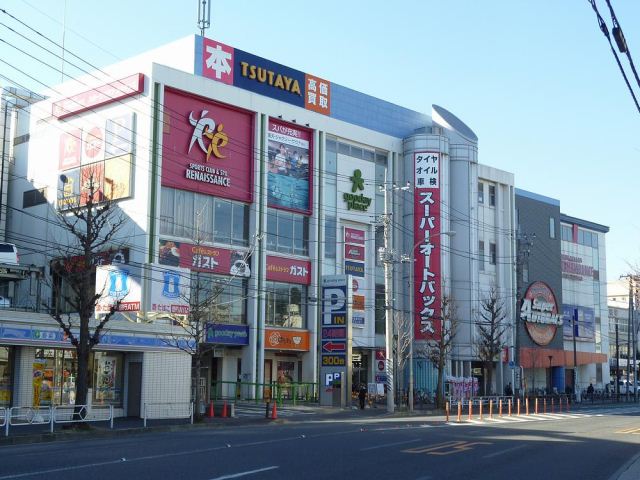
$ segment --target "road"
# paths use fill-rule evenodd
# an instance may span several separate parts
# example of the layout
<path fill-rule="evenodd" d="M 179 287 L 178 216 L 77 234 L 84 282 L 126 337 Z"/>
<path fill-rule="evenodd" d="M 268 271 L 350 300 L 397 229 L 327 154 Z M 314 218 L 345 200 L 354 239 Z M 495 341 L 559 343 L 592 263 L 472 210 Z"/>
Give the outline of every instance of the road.
<path fill-rule="evenodd" d="M 179 431 L 65 441 L 27 445 L 9 445 L 0 447 L 0 480 L 27 479 L 67 480 L 85 478 L 111 480 L 120 478 L 214 480 L 238 478 L 255 479 L 406 479 L 415 480 L 448 479 L 509 479 L 528 480 L 553 479 L 608 480 L 640 451 L 640 407 L 628 406 L 561 415 L 520 419 L 486 419 L 482 422 L 455 424 L 428 417 L 395 418 L 382 416 L 358 417 L 356 413 L 337 418 L 307 418 L 279 423 L 228 428 L 195 428 Z"/>

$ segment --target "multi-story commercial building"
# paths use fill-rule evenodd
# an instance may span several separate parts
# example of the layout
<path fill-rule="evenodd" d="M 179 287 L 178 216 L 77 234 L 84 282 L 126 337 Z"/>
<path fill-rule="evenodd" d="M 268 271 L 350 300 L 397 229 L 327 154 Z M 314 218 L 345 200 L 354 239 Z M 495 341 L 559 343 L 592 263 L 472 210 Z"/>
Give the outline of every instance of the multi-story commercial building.
<path fill-rule="evenodd" d="M 178 283 L 205 285 L 214 300 L 206 311 L 208 325 L 202 341 L 212 346 L 202 368 L 205 394 L 267 396 L 271 384 L 313 383 L 320 392 L 333 387 L 327 371 L 343 366 L 349 383 L 385 383 L 390 372 L 384 324 L 393 325 L 400 359 L 404 334 L 415 340 L 415 388 L 434 390 L 434 368 L 423 353 L 442 334 L 442 299 L 456 304 L 457 329 L 446 372 L 455 385 L 476 376 L 479 392 L 500 392 L 512 377 L 513 347 L 488 364 L 477 362 L 479 304 L 493 289 L 502 302 L 505 319 L 514 318 L 516 298 L 514 175 L 478 163 L 478 138 L 468 126 L 447 110 L 434 105 L 430 115 L 412 111 L 207 38 L 193 36 L 59 86 L 22 105 L 8 106 L 4 143 L 11 152 L 3 157 L 3 190 L 7 196 L 5 241 L 18 244 L 21 265 L 33 265 L 36 273 L 4 282 L 12 305 L 29 311 L 1 310 L 0 342 L 5 404 L 68 403 L 73 399 L 75 354 L 48 312 L 69 310 L 52 277 L 52 262 L 69 262 L 68 235 L 56 219 L 87 194 L 87 180 L 98 179 L 98 197 L 115 201 L 126 221 L 119 235 L 103 249 L 97 279 L 104 284 L 103 270 L 113 272 L 107 285 L 117 291 L 126 272 L 127 309 L 112 319 L 92 358 L 92 402 L 116 404 L 119 414 L 137 415 L 145 402 L 190 400 L 191 358 L 170 339 L 188 339 L 177 325 L 186 319 L 189 306 L 179 294 Z M 350 275 L 348 315 L 332 315 L 333 301 L 322 284 L 334 275 Z M 561 302 L 558 247 L 555 279 L 549 280 Z M 506 346 L 516 347 L 514 328 L 507 328 L 502 340 Z M 34 375 L 45 380 L 34 385 Z"/>

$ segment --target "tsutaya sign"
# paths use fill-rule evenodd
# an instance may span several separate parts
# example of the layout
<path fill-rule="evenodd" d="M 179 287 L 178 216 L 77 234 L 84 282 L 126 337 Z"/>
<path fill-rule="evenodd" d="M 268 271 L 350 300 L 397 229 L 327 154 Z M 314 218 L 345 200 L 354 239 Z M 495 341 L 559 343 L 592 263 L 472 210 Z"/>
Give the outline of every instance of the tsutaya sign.
<path fill-rule="evenodd" d="M 254 55 L 210 39 L 196 36 L 195 73 L 219 82 L 247 90 L 326 115 L 331 115 L 331 83 L 323 79 L 291 68 Z"/>
<path fill-rule="evenodd" d="M 525 326 L 532 340 L 539 345 L 548 345 L 554 338 L 557 328 L 563 324 L 562 318 L 558 311 L 558 305 L 555 296 L 550 288 L 543 282 L 538 281 L 531 284 L 528 288 L 522 303 L 520 314 L 521 319 L 525 321 Z"/>
<path fill-rule="evenodd" d="M 413 293 L 415 300 L 415 311 L 414 336 L 416 340 L 438 340 L 442 333 L 441 308 L 441 250 L 437 242 L 432 244 L 432 238 L 438 236 L 441 231 L 440 198 L 440 152 L 414 152 L 414 231 L 415 251 L 413 252 L 415 260 L 414 271 L 415 284 Z"/>

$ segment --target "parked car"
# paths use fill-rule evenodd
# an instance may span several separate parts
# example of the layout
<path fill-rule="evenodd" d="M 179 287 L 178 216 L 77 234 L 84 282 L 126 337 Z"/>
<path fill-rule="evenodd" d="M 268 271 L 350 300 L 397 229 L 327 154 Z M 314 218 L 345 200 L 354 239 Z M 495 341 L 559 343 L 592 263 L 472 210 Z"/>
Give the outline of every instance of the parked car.
<path fill-rule="evenodd" d="M 10 243 L 5 243 L 1 242 L 0 245 L 0 264 L 11 264 L 15 265 L 19 264 L 19 257 L 17 249 L 15 245 Z"/>
<path fill-rule="evenodd" d="M 4 297 L 0 296 L 0 309 L 3 308 L 8 308 L 11 306 L 11 302 L 9 298 Z"/>

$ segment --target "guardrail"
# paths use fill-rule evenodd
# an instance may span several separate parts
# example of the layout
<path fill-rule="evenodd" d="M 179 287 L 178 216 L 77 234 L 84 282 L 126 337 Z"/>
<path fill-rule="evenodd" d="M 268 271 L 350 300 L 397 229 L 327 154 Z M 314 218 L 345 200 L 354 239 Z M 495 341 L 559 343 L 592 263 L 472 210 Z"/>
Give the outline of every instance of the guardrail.
<path fill-rule="evenodd" d="M 5 427 L 5 426 L 7 422 L 7 416 L 8 416 L 7 412 L 7 408 L 3 407 L 0 407 L 0 428 Z"/>
<path fill-rule="evenodd" d="M 190 419 L 190 423 L 193 424 L 194 407 L 193 402 L 178 402 L 176 403 L 144 403 L 143 408 L 143 425 L 146 429 L 148 419 L 165 419 L 188 418 Z"/>
<path fill-rule="evenodd" d="M 9 435 L 10 427 L 33 425 L 49 425 L 50 432 L 54 432 L 55 424 L 76 423 L 82 423 L 104 421 L 110 421 L 110 429 L 113 429 L 114 413 L 113 406 L 71 405 L 43 407 L 13 407 L 5 409 L 4 420 L 0 425 L 5 427 L 5 436 Z"/>

